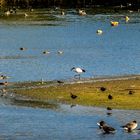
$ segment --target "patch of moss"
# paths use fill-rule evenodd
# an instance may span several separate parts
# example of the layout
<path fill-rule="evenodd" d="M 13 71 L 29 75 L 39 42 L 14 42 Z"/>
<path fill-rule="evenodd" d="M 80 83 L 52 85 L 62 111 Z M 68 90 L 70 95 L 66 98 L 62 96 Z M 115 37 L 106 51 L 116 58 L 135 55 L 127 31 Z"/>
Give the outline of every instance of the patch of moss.
<path fill-rule="evenodd" d="M 138 77 L 137 79 L 117 80 L 103 81 L 83 83 L 63 84 L 58 84 L 47 86 L 45 87 L 45 85 L 48 85 L 48 83 L 44 83 L 44 84 L 44 88 L 39 86 L 35 87 L 36 83 L 31 83 L 31 85 L 33 84 L 35 88 L 25 89 L 27 88 L 22 88 L 22 84 L 20 85 L 18 89 L 13 89 L 16 94 L 18 94 L 26 96 L 36 100 L 47 101 L 54 101 L 62 103 L 72 104 L 76 104 L 88 106 L 93 106 L 106 107 L 108 106 L 112 108 L 125 109 L 140 109 L 140 80 Z M 70 93 L 77 95 L 77 99 L 72 99 L 70 95 Z M 113 96 L 113 99 L 109 101 L 108 96 L 109 94 Z M 101 91 L 101 87 L 105 87 L 106 89 L 105 91 Z M 133 91 L 133 94 L 129 94 L 129 91 Z M 23 83 L 24 87 L 27 84 Z"/>

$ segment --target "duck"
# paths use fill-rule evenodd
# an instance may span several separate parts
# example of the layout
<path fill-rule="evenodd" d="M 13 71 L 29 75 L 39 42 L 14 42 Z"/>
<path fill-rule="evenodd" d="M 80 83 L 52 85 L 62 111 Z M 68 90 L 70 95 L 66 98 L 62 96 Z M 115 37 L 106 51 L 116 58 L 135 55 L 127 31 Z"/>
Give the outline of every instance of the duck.
<path fill-rule="evenodd" d="M 23 14 L 25 15 L 23 16 L 28 17 L 28 14 L 26 13 Z"/>
<path fill-rule="evenodd" d="M 73 71 L 78 74 L 73 77 L 79 76 L 79 80 L 80 79 L 80 75 L 81 73 L 85 73 L 86 72 L 85 69 L 83 69 L 78 67 L 75 67 L 71 68 L 71 71 Z"/>
<path fill-rule="evenodd" d="M 2 80 L 10 78 L 9 76 L 1 75 L 0 76 L 0 80 Z"/>
<path fill-rule="evenodd" d="M 46 51 L 43 52 L 43 54 L 49 54 L 50 52 L 46 50 Z"/>
<path fill-rule="evenodd" d="M 118 26 L 119 24 L 119 22 L 115 21 L 111 21 L 110 24 L 111 22 L 111 26 Z"/>
<path fill-rule="evenodd" d="M 8 82 L 6 81 L 4 82 L 0 82 L 0 86 L 1 85 L 7 86 L 8 84 Z"/>
<path fill-rule="evenodd" d="M 100 127 L 98 128 L 101 129 L 105 132 L 103 133 L 109 134 L 110 133 L 114 133 L 115 132 L 115 128 L 114 128 L 110 126 L 104 121 L 101 121 L 96 124 Z"/>
<path fill-rule="evenodd" d="M 5 12 L 5 15 L 8 16 L 11 14 L 9 10 Z"/>
<path fill-rule="evenodd" d="M 103 31 L 100 29 L 99 29 L 95 32 L 99 35 L 103 34 Z"/>
<path fill-rule="evenodd" d="M 125 20 L 127 23 L 130 19 L 128 16 L 125 16 Z"/>
<path fill-rule="evenodd" d="M 136 128 L 138 125 L 136 120 L 134 120 L 128 123 L 123 126 L 121 126 L 123 129 L 129 132 L 132 132 L 132 130 L 136 129 Z"/>
<path fill-rule="evenodd" d="M 61 15 L 64 16 L 65 14 L 65 12 L 63 11 L 61 11 Z"/>
<path fill-rule="evenodd" d="M 82 10 L 80 8 L 78 12 L 80 16 L 84 16 L 87 15 L 85 11 L 86 10 Z"/>

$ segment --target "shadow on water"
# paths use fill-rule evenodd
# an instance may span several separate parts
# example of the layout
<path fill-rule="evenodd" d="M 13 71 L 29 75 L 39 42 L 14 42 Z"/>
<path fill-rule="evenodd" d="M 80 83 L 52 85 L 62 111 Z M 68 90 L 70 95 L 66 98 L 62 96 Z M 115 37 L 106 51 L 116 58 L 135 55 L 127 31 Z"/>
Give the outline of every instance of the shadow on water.
<path fill-rule="evenodd" d="M 43 108 L 57 110 L 55 109 L 59 108 L 59 105 L 54 103 L 47 102 L 36 100 L 28 100 L 24 99 L 26 100 L 18 99 L 13 99 L 11 103 L 12 105 L 21 106 L 29 107 L 36 108 Z"/>

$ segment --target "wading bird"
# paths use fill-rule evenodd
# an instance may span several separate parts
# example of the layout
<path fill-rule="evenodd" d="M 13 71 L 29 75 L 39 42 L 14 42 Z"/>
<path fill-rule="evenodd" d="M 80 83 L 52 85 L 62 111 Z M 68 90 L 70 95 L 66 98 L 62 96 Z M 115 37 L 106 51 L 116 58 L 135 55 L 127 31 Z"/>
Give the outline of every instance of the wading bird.
<path fill-rule="evenodd" d="M 76 78 L 78 76 L 80 80 L 80 74 L 87 71 L 85 71 L 85 70 L 78 67 L 76 68 L 74 67 L 70 70 L 73 71 L 76 73 L 77 73 L 74 77 Z"/>
<path fill-rule="evenodd" d="M 137 121 L 134 120 L 130 122 L 123 126 L 120 127 L 125 128 L 123 129 L 129 132 L 133 132 L 131 131 L 133 130 L 138 126 Z"/>
<path fill-rule="evenodd" d="M 98 125 L 100 129 L 102 129 L 104 133 L 109 134 L 110 133 L 114 133 L 115 132 L 115 128 L 112 127 L 107 124 L 106 123 L 105 121 L 101 121 L 96 124 Z"/>

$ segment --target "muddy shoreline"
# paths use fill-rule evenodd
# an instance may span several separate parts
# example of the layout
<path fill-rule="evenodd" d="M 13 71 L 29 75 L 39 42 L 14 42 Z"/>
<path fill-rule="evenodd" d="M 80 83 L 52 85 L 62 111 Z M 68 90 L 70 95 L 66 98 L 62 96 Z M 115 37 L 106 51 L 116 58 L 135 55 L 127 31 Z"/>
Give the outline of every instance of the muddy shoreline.
<path fill-rule="evenodd" d="M 136 99 L 139 98 L 140 94 L 140 75 L 125 75 L 127 76 L 103 77 L 94 78 L 76 79 L 63 80 L 45 81 L 35 81 L 25 82 L 9 83 L 8 86 L 1 86 L 1 90 L 0 92 L 1 98 L 4 98 L 10 100 L 12 104 L 23 106 L 37 107 L 46 108 L 51 106 L 52 107 L 56 107 L 58 103 L 66 104 L 75 105 L 77 104 L 86 106 L 90 106 L 105 107 L 110 106 L 114 108 L 121 109 L 140 109 L 136 104 L 138 104 Z M 79 97 L 75 100 L 72 100 L 69 95 L 71 92 Z M 106 96 L 110 94 L 117 97 L 115 97 L 112 101 L 109 101 Z M 131 102 L 128 106 L 126 100 L 131 100 L 130 98 L 134 98 L 132 100 L 135 100 L 135 103 Z M 99 89 L 103 87 L 104 87 L 108 90 L 104 92 Z M 128 95 L 129 90 L 133 91 L 134 95 Z M 2 88 L 6 90 L 3 92 Z M 121 100 L 124 98 L 124 101 Z M 93 98 L 97 98 L 97 100 L 95 99 Z M 92 97 L 93 101 L 91 99 Z"/>

